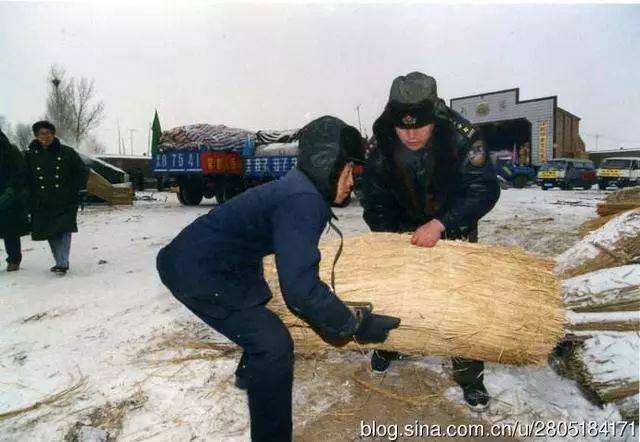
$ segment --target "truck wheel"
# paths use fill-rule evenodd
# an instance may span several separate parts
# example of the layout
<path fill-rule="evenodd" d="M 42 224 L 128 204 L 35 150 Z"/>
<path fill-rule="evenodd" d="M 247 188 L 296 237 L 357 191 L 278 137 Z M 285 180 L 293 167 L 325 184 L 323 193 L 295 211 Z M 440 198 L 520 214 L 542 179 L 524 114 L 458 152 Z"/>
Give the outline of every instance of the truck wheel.
<path fill-rule="evenodd" d="M 219 180 L 216 184 L 214 192 L 217 203 L 219 205 L 223 204 L 226 200 L 226 189 L 227 185 L 226 181 L 222 180 Z"/>
<path fill-rule="evenodd" d="M 587 182 L 582 186 L 584 190 L 590 190 L 593 184 L 591 182 Z"/>
<path fill-rule="evenodd" d="M 200 204 L 203 198 L 203 193 L 200 182 L 187 181 L 180 184 L 178 198 L 181 203 L 188 206 L 196 206 Z"/>
<path fill-rule="evenodd" d="M 183 195 L 182 188 L 180 188 L 176 195 L 177 195 L 178 201 L 183 205 L 187 205 L 183 197 Z"/>
<path fill-rule="evenodd" d="M 527 177 L 524 175 L 518 175 L 514 178 L 513 183 L 513 187 L 516 188 L 520 189 L 525 187 L 527 183 Z"/>
<path fill-rule="evenodd" d="M 228 181 L 224 189 L 224 197 L 225 201 L 230 199 L 241 193 L 245 190 L 245 186 L 243 184 L 240 180 L 234 180 L 232 181 Z"/>

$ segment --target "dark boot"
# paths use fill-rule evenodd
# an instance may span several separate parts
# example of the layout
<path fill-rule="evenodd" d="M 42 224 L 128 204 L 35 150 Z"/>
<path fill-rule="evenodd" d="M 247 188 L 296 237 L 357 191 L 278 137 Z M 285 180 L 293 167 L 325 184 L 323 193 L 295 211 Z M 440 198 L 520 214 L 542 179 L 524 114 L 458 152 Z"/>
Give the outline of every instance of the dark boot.
<path fill-rule="evenodd" d="M 463 395 L 466 403 L 469 408 L 474 411 L 479 412 L 485 411 L 488 407 L 491 398 L 482 382 L 476 385 L 463 388 Z"/>
<path fill-rule="evenodd" d="M 18 263 L 11 263 L 11 262 L 7 264 L 7 266 L 6 271 L 9 272 L 18 271 L 20 267 L 20 264 Z"/>
<path fill-rule="evenodd" d="M 394 351 L 374 350 L 374 351 L 371 357 L 371 367 L 373 371 L 379 372 L 383 372 L 387 370 L 390 365 L 391 361 L 400 359 L 400 354 Z"/>
<path fill-rule="evenodd" d="M 454 379 L 462 388 L 465 401 L 470 408 L 475 411 L 483 411 L 489 406 L 490 397 L 484 385 L 483 380 L 484 362 L 462 358 L 452 358 L 453 374 Z"/>

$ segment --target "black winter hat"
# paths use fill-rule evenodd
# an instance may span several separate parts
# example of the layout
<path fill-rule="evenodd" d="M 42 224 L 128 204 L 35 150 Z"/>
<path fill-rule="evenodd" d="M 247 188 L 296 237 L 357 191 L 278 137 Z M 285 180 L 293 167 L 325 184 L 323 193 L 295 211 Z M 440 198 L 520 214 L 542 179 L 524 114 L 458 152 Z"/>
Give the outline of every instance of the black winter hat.
<path fill-rule="evenodd" d="M 339 174 L 348 162 L 363 164 L 365 160 L 362 139 L 358 130 L 339 119 L 331 116 L 324 116 L 311 122 L 301 129 L 297 162 L 297 168 L 303 172 L 312 182 L 329 203 L 335 199 Z"/>
<path fill-rule="evenodd" d="M 413 72 L 404 76 L 400 76 L 393 80 L 390 92 L 387 108 L 391 122 L 395 127 L 410 128 L 414 128 L 424 126 L 431 123 L 435 120 L 435 106 L 438 101 L 436 80 L 434 78 L 419 72 Z"/>
<path fill-rule="evenodd" d="M 49 130 L 55 134 L 56 130 L 55 126 L 51 123 L 49 121 L 43 120 L 37 122 L 33 124 L 32 128 L 34 135 L 38 135 L 37 134 L 40 129 L 45 129 Z"/>

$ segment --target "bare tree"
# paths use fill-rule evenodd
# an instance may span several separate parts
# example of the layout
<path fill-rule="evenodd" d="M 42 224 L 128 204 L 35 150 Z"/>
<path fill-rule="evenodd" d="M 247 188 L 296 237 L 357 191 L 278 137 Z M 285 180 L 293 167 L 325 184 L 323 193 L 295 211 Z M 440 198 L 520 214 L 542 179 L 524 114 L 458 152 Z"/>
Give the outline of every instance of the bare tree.
<path fill-rule="evenodd" d="M 83 143 L 83 151 L 89 154 L 101 154 L 106 152 L 106 148 L 105 144 L 100 141 L 96 136 L 90 135 L 86 139 Z"/>
<path fill-rule="evenodd" d="M 94 81 L 83 78 L 67 78 L 65 71 L 61 68 L 55 65 L 50 68 L 49 80 L 51 85 L 47 103 L 47 117 L 57 128 L 57 133 L 60 138 L 74 141 L 77 148 L 90 133 L 94 129 L 99 125 L 104 113 L 104 103 L 95 98 Z"/>
<path fill-rule="evenodd" d="M 15 125 L 13 133 L 13 140 L 20 150 L 27 150 L 31 141 L 34 139 L 31 127 L 27 124 L 19 123 Z"/>

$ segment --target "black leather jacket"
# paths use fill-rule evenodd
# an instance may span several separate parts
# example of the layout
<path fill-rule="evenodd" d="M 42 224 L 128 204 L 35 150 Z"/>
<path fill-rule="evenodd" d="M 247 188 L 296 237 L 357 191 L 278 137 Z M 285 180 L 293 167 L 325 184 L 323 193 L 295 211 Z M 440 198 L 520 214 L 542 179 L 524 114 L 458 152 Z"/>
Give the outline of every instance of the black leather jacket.
<path fill-rule="evenodd" d="M 418 168 L 413 173 L 418 175 L 406 177 L 408 171 L 398 166 L 395 155 L 400 142 L 385 110 L 373 126 L 377 144 L 370 153 L 363 178 L 362 199 L 365 221 L 373 231 L 398 232 L 408 232 L 435 218 L 442 222 L 446 229 L 442 237 L 454 239 L 473 236 L 476 231 L 478 221 L 493 208 L 499 197 L 500 190 L 495 171 L 488 156 L 486 147 L 479 137 L 479 131 L 460 116 L 440 102 L 436 122 L 436 129 Z M 426 201 L 416 201 L 416 196 L 421 192 L 415 192 L 410 185 L 415 182 L 422 182 L 426 192 Z M 484 155 L 484 162 L 479 166 L 477 161 L 472 161 L 474 155 Z"/>

